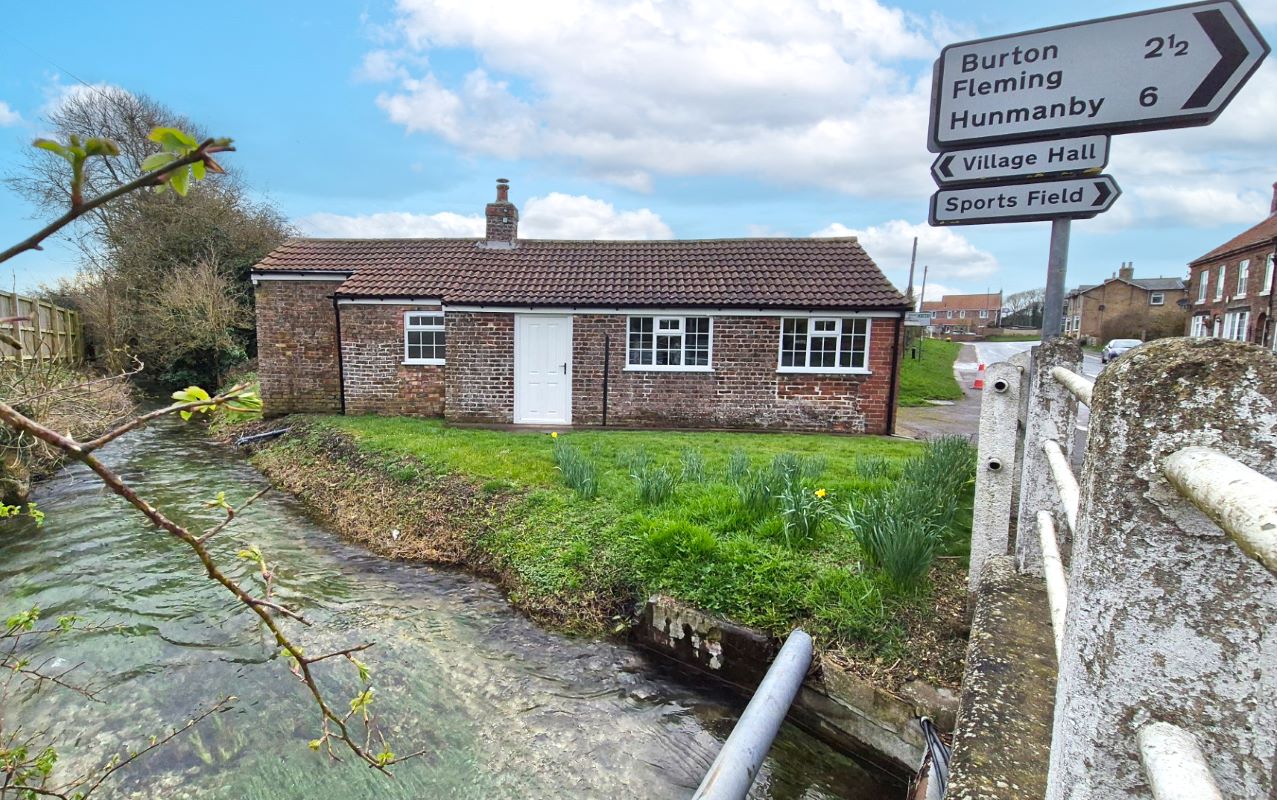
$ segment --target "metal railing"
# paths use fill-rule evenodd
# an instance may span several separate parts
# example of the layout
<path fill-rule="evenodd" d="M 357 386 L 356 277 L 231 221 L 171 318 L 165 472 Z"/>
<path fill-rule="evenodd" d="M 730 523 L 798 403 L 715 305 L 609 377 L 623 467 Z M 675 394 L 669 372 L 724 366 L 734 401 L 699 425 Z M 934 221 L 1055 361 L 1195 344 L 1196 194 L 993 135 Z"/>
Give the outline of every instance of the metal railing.
<path fill-rule="evenodd" d="M 1223 785 L 1231 796 L 1250 796 L 1257 786 L 1273 790 L 1273 753 L 1260 732 L 1261 719 L 1242 709 L 1262 706 L 1274 692 L 1273 670 L 1260 666 L 1271 656 L 1257 634 L 1277 618 L 1271 576 L 1277 576 L 1277 481 L 1263 473 L 1277 449 L 1277 430 L 1270 409 L 1277 405 L 1277 364 L 1268 353 L 1227 343 L 1146 344 L 1141 365 L 1106 375 L 1102 407 L 1093 411 L 1086 449 L 1088 485 L 1081 486 L 1070 465 L 1077 403 L 1092 409 L 1095 384 L 1076 371 L 1081 353 L 1055 341 L 1005 375 L 1013 388 L 1018 372 L 1020 401 L 1005 386 L 985 395 L 980 445 L 986 501 L 1001 501 L 1000 513 L 1016 509 L 1008 492 L 989 487 L 1002 480 L 1019 491 L 1018 526 L 1013 549 L 1021 570 L 1043 574 L 1060 671 L 1047 798 L 1098 800 L 1129 796 L 1132 754 L 1154 800 L 1220 799 Z M 981 531 L 978 523 L 973 538 L 972 583 L 980 567 L 974 555 L 1007 549 L 1004 527 Z M 1017 404 L 1019 415 L 1011 417 L 1022 446 L 984 437 L 990 427 L 1005 427 Z M 1204 755 L 1192 730 L 1197 730 L 1212 750 Z M 1250 570 L 1234 546 L 1264 569 Z M 1064 532 L 1072 547 L 1061 556 Z M 985 427 L 990 412 L 1001 424 Z M 1013 460 L 1009 476 L 1000 469 Z M 1166 353 L 1161 364 L 1151 354 Z"/>
<path fill-rule="evenodd" d="M 800 629 L 794 629 L 786 640 L 694 795 L 692 800 L 741 800 L 746 797 L 785 717 L 805 678 L 812 659 L 813 648 L 811 636 Z"/>

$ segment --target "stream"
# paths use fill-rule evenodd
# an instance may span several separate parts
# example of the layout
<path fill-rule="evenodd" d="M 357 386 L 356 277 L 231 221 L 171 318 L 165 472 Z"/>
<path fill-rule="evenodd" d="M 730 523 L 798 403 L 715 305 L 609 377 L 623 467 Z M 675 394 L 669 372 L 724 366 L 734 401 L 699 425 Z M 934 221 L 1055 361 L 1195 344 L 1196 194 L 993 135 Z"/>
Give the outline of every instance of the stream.
<path fill-rule="evenodd" d="M 238 698 L 229 709 L 113 776 L 100 793 L 103 797 L 294 798 L 688 798 L 693 792 L 743 708 L 744 700 L 710 680 L 691 677 L 628 646 L 603 639 L 564 636 L 543 630 L 513 610 L 494 586 L 460 572 L 384 560 L 343 542 L 289 497 L 271 491 L 213 542 L 214 555 L 235 577 L 257 587 L 251 564 L 235 556 L 245 545 L 256 544 L 277 568 L 277 599 L 304 610 L 314 628 L 288 627 L 311 654 L 374 640 L 364 658 L 373 672 L 374 708 L 391 747 L 401 754 L 425 748 L 424 756 L 396 766 L 391 779 L 353 762 L 334 763 L 306 746 L 318 733 L 318 713 L 251 613 L 205 576 L 187 547 L 155 530 L 77 464 L 38 487 L 33 498 L 48 517 L 39 530 L 28 519 L 0 521 L 0 618 L 38 604 L 45 622 L 72 612 L 107 628 L 71 634 L 41 648 L 40 657 L 79 667 L 70 675 L 97 688 L 99 703 L 56 688 L 16 696 L 3 711 L 6 728 L 48 729 L 59 749 L 58 775 L 89 768 L 122 747 L 140 747 L 229 694 Z M 189 526 L 205 530 L 223 516 L 202 504 L 223 489 L 236 505 L 266 482 L 236 451 L 205 439 L 199 426 L 171 420 L 131 434 L 107 447 L 101 456 L 153 504 Z M 903 797 L 897 782 L 785 725 L 749 797 L 776 800 Z M 344 708 L 357 690 L 353 667 L 336 659 L 319 672 L 334 707 Z"/>

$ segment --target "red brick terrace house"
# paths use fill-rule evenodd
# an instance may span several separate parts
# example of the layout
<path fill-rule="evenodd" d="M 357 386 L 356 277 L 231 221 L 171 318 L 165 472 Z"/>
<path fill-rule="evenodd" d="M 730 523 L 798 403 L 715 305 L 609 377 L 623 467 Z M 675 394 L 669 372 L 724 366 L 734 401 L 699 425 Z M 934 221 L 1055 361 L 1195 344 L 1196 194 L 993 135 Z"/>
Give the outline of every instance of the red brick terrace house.
<path fill-rule="evenodd" d="M 470 423 L 796 429 L 887 434 L 893 430 L 899 341 L 908 300 L 892 286 L 854 238 L 648 241 L 563 241 L 518 239 L 518 213 L 503 182 L 486 210 L 485 239 L 288 240 L 254 267 L 261 392 L 268 415 L 296 412 L 405 414 Z"/>
<path fill-rule="evenodd" d="M 988 334 L 988 328 L 999 327 L 1002 305 L 1002 292 L 997 293 L 960 295 L 944 295 L 940 301 L 927 301 L 922 304 L 921 311 L 931 314 L 931 332 L 941 334 L 970 334 L 981 336 Z"/>
<path fill-rule="evenodd" d="M 1277 276 L 1274 271 L 1274 255 L 1277 251 L 1277 182 L 1275 185 L 1269 216 L 1262 221 L 1190 263 L 1188 296 L 1191 309 L 1187 334 L 1196 337 L 1217 337 L 1258 344 L 1277 351 L 1277 319 L 1274 315 L 1274 302 L 1277 297 Z"/>

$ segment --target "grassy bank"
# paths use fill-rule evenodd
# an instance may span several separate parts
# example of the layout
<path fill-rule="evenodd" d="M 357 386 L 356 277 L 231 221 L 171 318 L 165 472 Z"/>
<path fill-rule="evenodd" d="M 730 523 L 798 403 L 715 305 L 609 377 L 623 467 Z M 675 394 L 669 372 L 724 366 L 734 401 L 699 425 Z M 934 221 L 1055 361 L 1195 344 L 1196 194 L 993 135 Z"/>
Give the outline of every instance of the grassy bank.
<path fill-rule="evenodd" d="M 953 365 L 962 347 L 962 343 L 931 339 L 920 342 L 920 358 L 911 359 L 907 350 L 901 362 L 899 406 L 925 406 L 927 400 L 957 400 L 963 398 L 963 393 L 953 374 Z"/>
<path fill-rule="evenodd" d="M 258 464 L 278 483 L 302 496 L 347 534 L 388 555 L 462 565 L 497 577 L 520 608 L 562 627 L 593 631 L 623 628 L 630 610 L 651 593 L 664 593 L 740 622 L 782 635 L 798 624 L 810 630 L 824 649 L 890 686 L 916 677 L 952 686 L 960 678 L 963 581 L 973 458 L 952 452 L 962 466 L 932 464 L 933 473 L 909 481 L 906 474 L 926 470 L 923 445 L 881 438 L 769 434 L 597 431 L 548 434 L 451 428 L 436 421 L 377 417 L 326 417 L 307 420 L 302 430 L 257 455 Z M 932 509 L 935 483 L 948 481 L 958 496 L 955 508 Z M 893 529 L 891 508 L 923 527 Z M 929 543 L 921 553 L 891 543 L 916 543 L 921 530 Z M 928 519 L 943 527 L 923 530 Z"/>

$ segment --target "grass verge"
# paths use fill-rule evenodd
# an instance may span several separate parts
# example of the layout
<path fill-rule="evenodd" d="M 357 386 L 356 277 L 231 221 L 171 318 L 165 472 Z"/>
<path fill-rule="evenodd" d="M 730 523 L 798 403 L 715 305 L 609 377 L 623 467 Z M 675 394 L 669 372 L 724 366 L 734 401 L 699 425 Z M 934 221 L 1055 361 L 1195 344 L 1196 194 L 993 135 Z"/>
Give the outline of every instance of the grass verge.
<path fill-rule="evenodd" d="M 952 687 L 961 677 L 965 553 L 969 537 L 971 486 L 958 475 L 958 513 L 943 512 L 943 529 L 932 526 L 934 561 L 921 570 L 923 580 L 909 585 L 876 566 L 835 512 L 906 485 L 925 485 L 924 445 L 884 438 L 778 434 L 598 431 L 545 434 L 449 427 L 437 421 L 386 417 L 319 417 L 293 421 L 295 434 L 259 452 L 255 461 L 277 483 L 301 496 L 348 535 L 386 555 L 460 565 L 496 577 L 517 606 L 558 627 L 590 632 L 624 629 L 635 606 L 657 591 L 779 636 L 801 625 L 844 664 L 891 687 L 916 678 Z M 583 473 L 592 488 L 581 491 Z"/>
<path fill-rule="evenodd" d="M 919 359 L 911 359 L 907 350 L 901 361 L 899 406 L 925 406 L 928 400 L 957 400 L 963 397 L 963 392 L 953 374 L 953 365 L 962 347 L 962 343 L 928 339 L 920 343 Z"/>

